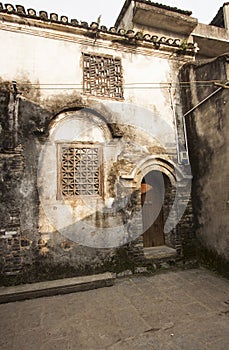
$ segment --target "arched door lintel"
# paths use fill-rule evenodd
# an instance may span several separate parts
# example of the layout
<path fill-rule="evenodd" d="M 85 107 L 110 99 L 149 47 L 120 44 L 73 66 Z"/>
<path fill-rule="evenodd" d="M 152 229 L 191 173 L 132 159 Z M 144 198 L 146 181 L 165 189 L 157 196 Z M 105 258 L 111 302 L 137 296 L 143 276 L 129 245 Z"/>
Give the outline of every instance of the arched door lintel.
<path fill-rule="evenodd" d="M 142 180 L 146 174 L 150 173 L 152 171 L 159 171 L 166 175 L 169 179 L 172 185 L 175 186 L 178 179 L 177 177 L 180 177 L 180 175 L 175 169 L 175 165 L 171 162 L 167 160 L 160 158 L 150 157 L 137 166 L 132 172 L 132 177 L 137 185 L 137 187 L 140 187 Z"/>

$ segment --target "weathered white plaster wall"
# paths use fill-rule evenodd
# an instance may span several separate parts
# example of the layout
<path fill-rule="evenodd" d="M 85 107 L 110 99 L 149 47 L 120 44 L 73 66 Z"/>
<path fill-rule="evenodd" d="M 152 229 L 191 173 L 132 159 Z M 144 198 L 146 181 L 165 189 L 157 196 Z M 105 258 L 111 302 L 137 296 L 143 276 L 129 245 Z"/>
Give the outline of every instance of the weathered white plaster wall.
<path fill-rule="evenodd" d="M 139 231 L 133 232 L 124 225 L 121 211 L 117 211 L 106 216 L 106 210 L 111 208 L 116 198 L 116 205 L 125 209 L 126 199 L 135 189 L 134 179 L 123 186 L 121 195 L 117 195 L 116 181 L 129 176 L 135 169 L 139 169 L 139 163 L 152 155 L 157 154 L 159 158 L 167 161 L 171 160 L 169 150 L 176 150 L 176 144 L 173 111 L 171 107 L 170 84 L 171 80 L 175 78 L 179 67 L 183 62 L 171 64 L 171 53 L 158 50 L 118 44 L 108 40 L 97 39 L 72 33 L 22 26 L 15 24 L 8 25 L 5 31 L 0 31 L 0 47 L 5 54 L 0 57 L 0 63 L 2 67 L 1 80 L 17 80 L 19 88 L 23 83 L 31 82 L 41 92 L 34 102 L 46 106 L 48 100 L 61 99 L 63 107 L 68 108 L 68 102 L 64 102 L 68 95 L 70 104 L 76 98 L 80 98 L 83 104 L 99 112 L 109 123 L 119 125 L 123 134 L 121 139 L 112 139 L 106 123 L 84 111 L 62 113 L 51 125 L 49 139 L 45 144 L 38 166 L 39 193 L 41 202 L 39 217 L 39 231 L 44 238 L 47 233 L 47 240 L 50 234 L 58 231 L 73 241 L 86 245 L 97 247 L 109 247 L 122 245 L 138 237 Z M 58 198 L 58 173 L 59 169 L 57 153 L 57 143 L 64 142 L 89 142 L 102 144 L 103 150 L 104 194 L 100 197 L 65 199 Z M 82 52 L 111 55 L 121 59 L 123 72 L 124 100 L 114 100 L 84 95 L 82 89 L 83 76 L 82 63 Z M 98 220 L 96 212 L 101 216 Z"/>
<path fill-rule="evenodd" d="M 20 33 L 18 27 L 14 25 L 7 31 L 0 30 L 0 50 L 5 54 L 0 56 L 1 72 L 1 79 L 10 81 L 15 79 L 18 83 L 29 82 L 35 84 L 40 93 L 40 102 L 58 96 L 70 95 L 74 92 L 82 96 L 83 100 L 87 101 L 88 99 L 95 100 L 95 97 L 84 96 L 82 92 L 82 52 L 87 52 L 99 54 L 106 54 L 121 58 L 123 70 L 124 94 L 124 101 L 121 103 L 133 104 L 147 109 L 153 113 L 153 117 L 160 118 L 167 121 L 173 127 L 173 118 L 169 93 L 168 89 L 163 83 L 170 82 L 173 75 L 174 77 L 174 69 L 170 62 L 172 57 L 155 50 L 144 50 L 124 47 L 99 39 L 95 41 L 85 37 L 66 33 L 64 35 L 51 30 L 42 31 L 32 27 L 28 33 L 28 29 L 25 25 L 24 33 Z M 98 99 L 104 103 L 105 99 Z M 131 115 L 128 119 L 132 119 Z"/>
<path fill-rule="evenodd" d="M 80 47 L 73 43 L 60 40 L 54 40 L 46 37 L 8 31 L 0 31 L 0 43 L 1 51 L 5 54 L 0 56 L 1 70 L 1 78 L 8 80 L 17 80 L 22 81 L 28 79 L 33 83 L 39 83 L 43 89 L 42 84 L 53 84 L 60 88 L 59 84 L 81 83 L 82 77 L 80 73 L 80 63 L 78 58 L 80 53 Z M 55 90 L 41 90 L 42 95 L 52 95 L 58 92 Z"/>
<path fill-rule="evenodd" d="M 77 112 L 70 112 L 62 113 L 55 121 L 52 125 L 48 142 L 44 144 L 43 149 L 40 155 L 38 167 L 38 184 L 40 201 L 39 220 L 39 230 L 44 240 L 50 240 L 52 234 L 58 231 L 64 236 L 76 242 L 87 246 L 100 247 L 111 247 L 124 244 L 130 240 L 130 234 L 122 221 L 122 213 L 114 207 L 112 214 L 112 205 L 114 201 L 111 192 L 108 177 L 118 158 L 125 150 L 126 143 L 121 140 L 112 141 L 110 133 L 105 123 L 88 112 L 82 110 Z M 101 196 L 77 196 L 73 198 L 58 195 L 59 180 L 57 175 L 61 172 L 60 161 L 58 158 L 58 144 L 63 142 L 81 144 L 85 142 L 91 144 L 99 144 L 102 148 L 102 156 L 100 163 L 102 170 L 100 181 L 105 186 Z M 130 159 L 134 156 L 129 148 L 129 155 Z M 117 188 L 114 189 L 117 196 Z M 138 236 L 137 230 L 134 235 Z"/>

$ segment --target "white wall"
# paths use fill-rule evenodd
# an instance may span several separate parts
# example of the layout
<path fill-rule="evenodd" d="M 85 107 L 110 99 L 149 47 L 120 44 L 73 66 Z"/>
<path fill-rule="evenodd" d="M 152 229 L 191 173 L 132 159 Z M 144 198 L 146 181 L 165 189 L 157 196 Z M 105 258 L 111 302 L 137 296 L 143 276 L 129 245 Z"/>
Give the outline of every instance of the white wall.
<path fill-rule="evenodd" d="M 41 101 L 48 98 L 52 98 L 56 95 L 64 94 L 62 95 L 70 94 L 74 91 L 82 95 L 84 99 L 89 99 L 82 94 L 82 71 L 81 52 L 92 52 L 112 55 L 121 58 L 123 70 L 124 90 L 124 100 L 122 103 L 137 105 L 153 112 L 154 116 L 159 117 L 165 120 L 172 126 L 173 124 L 173 118 L 170 103 L 169 91 L 162 83 L 170 82 L 173 75 L 174 71 L 170 63 L 171 59 L 170 55 L 153 50 L 137 49 L 131 47 L 116 45 L 108 41 L 100 40 L 95 41 L 84 36 L 74 35 L 66 33 L 60 33 L 50 29 L 43 30 L 24 26 L 11 24 L 0 31 L 0 49 L 1 53 L 0 57 L 1 73 L 0 78 L 7 81 L 15 80 L 19 83 L 27 82 L 27 80 L 34 84 L 39 84 Z M 103 103 L 107 100 L 100 99 Z M 69 85 L 59 85 L 61 84 L 71 84 Z"/>
<path fill-rule="evenodd" d="M 44 146 L 38 166 L 39 193 L 41 202 L 39 218 L 40 222 L 39 231 L 43 234 L 57 230 L 62 232 L 69 238 L 86 245 L 102 247 L 104 241 L 110 243 L 105 246 L 114 246 L 118 241 L 120 245 L 126 243 L 130 238 L 126 229 L 123 225 L 121 215 L 109 218 L 109 231 L 96 226 L 96 214 L 101 208 L 108 207 L 116 194 L 111 193 L 108 176 L 116 166 L 113 176 L 117 178 L 127 178 L 138 166 L 141 162 L 156 154 L 167 161 L 169 160 L 168 148 L 176 149 L 174 122 L 174 117 L 171 105 L 171 98 L 168 83 L 175 79 L 180 63 L 169 53 L 151 49 L 119 44 L 106 40 L 96 39 L 66 31 L 61 32 L 51 29 L 34 27 L 12 23 L 8 25 L 0 24 L 0 45 L 0 51 L 5 54 L 0 55 L 1 74 L 0 78 L 7 81 L 16 80 L 20 89 L 20 84 L 30 82 L 40 89 L 40 97 L 36 97 L 35 102 L 46 106 L 47 100 L 61 99 L 71 102 L 71 97 L 81 97 L 85 105 L 95 109 L 111 123 L 121 124 L 121 128 L 124 133 L 123 139 L 112 139 L 106 124 L 101 128 L 101 120 L 88 115 L 84 110 L 60 114 L 50 128 L 50 137 Z M 72 200 L 62 200 L 58 198 L 58 162 L 56 144 L 61 141 L 72 142 L 98 142 L 104 146 L 104 196 L 100 198 L 89 199 L 86 204 L 79 198 Z M 82 52 L 111 55 L 121 59 L 123 71 L 124 100 L 114 100 L 84 95 L 82 89 L 83 72 L 82 67 Z M 85 229 L 87 219 L 91 224 Z M 100 229 L 101 237 L 97 238 Z M 73 233 L 78 235 L 73 237 Z"/>

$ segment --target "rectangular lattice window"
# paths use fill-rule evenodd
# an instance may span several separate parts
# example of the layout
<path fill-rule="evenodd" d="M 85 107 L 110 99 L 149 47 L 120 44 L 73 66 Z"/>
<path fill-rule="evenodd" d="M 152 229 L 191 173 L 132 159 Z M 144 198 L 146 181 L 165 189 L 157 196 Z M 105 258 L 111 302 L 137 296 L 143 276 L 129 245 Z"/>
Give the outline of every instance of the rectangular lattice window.
<path fill-rule="evenodd" d="M 86 145 L 81 146 L 75 145 L 61 145 L 60 150 L 61 154 L 60 185 L 61 196 L 68 196 L 72 197 L 80 195 L 100 195 L 101 190 L 100 181 L 100 147 L 96 146 Z"/>
<path fill-rule="evenodd" d="M 121 60 L 118 58 L 114 58 L 111 56 L 103 56 L 83 53 L 83 90 L 85 94 L 92 95 L 100 97 L 105 97 L 109 98 L 122 99 L 123 97 L 122 79 L 122 75 Z"/>

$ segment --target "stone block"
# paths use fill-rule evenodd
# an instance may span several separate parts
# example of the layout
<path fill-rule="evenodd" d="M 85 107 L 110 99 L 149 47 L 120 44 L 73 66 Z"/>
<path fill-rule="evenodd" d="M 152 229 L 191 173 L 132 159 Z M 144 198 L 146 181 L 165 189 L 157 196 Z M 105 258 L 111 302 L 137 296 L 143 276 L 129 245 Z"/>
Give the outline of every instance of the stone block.
<path fill-rule="evenodd" d="M 113 286 L 115 279 L 115 275 L 107 271 L 106 273 L 94 275 L 78 277 L 71 278 L 46 282 L 41 282 L 32 284 L 28 284 L 11 287 L 0 287 L 0 303 L 3 303 L 21 300 L 31 299 L 44 296 L 49 296 L 61 294 L 66 294 L 74 292 L 83 291 L 104 287 Z M 13 269 L 8 272 L 13 273 Z"/>

